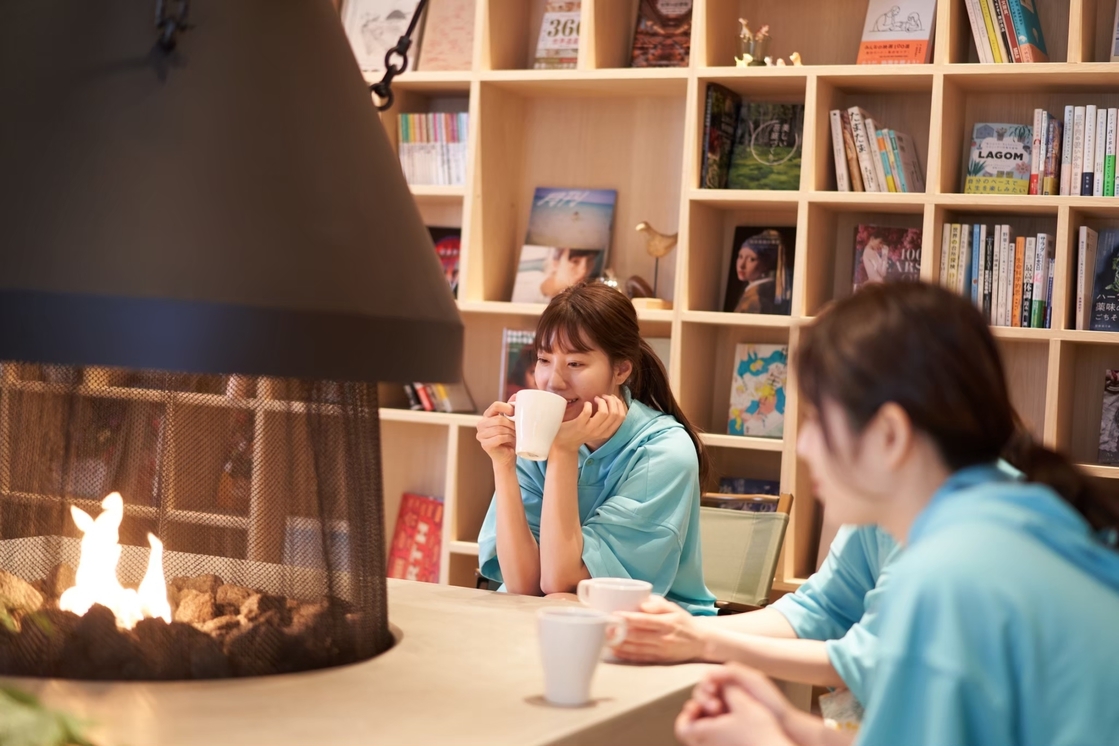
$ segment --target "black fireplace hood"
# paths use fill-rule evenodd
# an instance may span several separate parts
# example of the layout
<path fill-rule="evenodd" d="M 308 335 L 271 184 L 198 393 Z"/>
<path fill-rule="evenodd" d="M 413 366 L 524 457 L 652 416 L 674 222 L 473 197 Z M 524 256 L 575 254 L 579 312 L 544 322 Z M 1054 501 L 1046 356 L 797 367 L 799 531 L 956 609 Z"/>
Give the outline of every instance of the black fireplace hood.
<path fill-rule="evenodd" d="M 330 0 L 191 0 L 188 24 L 170 53 L 157 46 L 156 0 L 3 0 L 0 4 L 0 360 L 373 381 L 458 380 L 461 365 L 462 323 L 428 236 Z M 168 13 L 183 7 L 179 0 L 165 0 Z"/>

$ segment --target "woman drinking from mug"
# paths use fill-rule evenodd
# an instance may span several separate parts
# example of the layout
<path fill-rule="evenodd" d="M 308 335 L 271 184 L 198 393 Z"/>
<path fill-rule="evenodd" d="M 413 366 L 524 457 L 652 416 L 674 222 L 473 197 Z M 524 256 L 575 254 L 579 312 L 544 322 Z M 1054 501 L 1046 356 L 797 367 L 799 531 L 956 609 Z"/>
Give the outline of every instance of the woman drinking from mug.
<path fill-rule="evenodd" d="M 543 313 L 536 328 L 536 388 L 562 396 L 567 402 L 562 424 L 545 461 L 529 461 L 515 456 L 514 402 L 495 402 L 487 409 L 477 428 L 477 438 L 492 461 L 496 490 L 479 536 L 479 561 L 483 576 L 503 582 L 506 591 L 531 595 L 574 592 L 579 581 L 591 577 L 621 577 L 649 581 L 653 589 L 694 614 L 714 614 L 714 598 L 703 583 L 698 519 L 701 476 L 708 466 L 704 447 L 673 397 L 663 364 L 641 337 L 634 308 L 625 295 L 603 284 L 578 285 L 558 293 Z"/>
<path fill-rule="evenodd" d="M 1035 444 L 1018 429 L 997 347 L 983 316 L 966 299 L 936 286 L 907 283 L 870 285 L 832 307 L 802 332 L 796 364 L 804 420 L 798 437 L 798 453 L 807 462 L 816 491 L 834 519 L 847 523 L 880 525 L 906 547 L 891 569 L 891 583 L 882 600 L 876 666 L 858 739 L 861 746 L 928 745 L 1098 744 L 1119 742 L 1119 710 L 1112 701 L 1119 686 L 1119 551 L 1119 499 L 1093 494 L 1083 476 L 1060 455 Z M 852 735 L 826 730 L 822 722 L 794 710 L 757 671 L 731 665 L 709 675 L 679 716 L 676 734 L 687 744 L 790 744 L 851 743 Z M 1017 479 L 996 465 L 1002 453 L 1025 477 Z"/>

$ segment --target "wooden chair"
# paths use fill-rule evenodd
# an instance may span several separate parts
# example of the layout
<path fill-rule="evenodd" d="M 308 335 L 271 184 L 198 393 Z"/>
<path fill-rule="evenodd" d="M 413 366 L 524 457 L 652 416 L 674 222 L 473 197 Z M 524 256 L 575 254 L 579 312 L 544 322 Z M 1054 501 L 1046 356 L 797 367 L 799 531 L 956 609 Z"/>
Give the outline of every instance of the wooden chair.
<path fill-rule="evenodd" d="M 734 496 L 710 494 L 704 496 L 706 502 L 723 501 L 736 497 L 745 500 L 776 501 L 776 510 L 772 512 L 759 512 L 704 506 L 700 507 L 700 524 L 702 544 L 704 579 L 708 588 L 716 597 L 720 614 L 737 613 L 763 607 L 767 604 L 788 523 L 793 498 L 792 494 L 782 494 L 776 498 L 769 496 Z"/>

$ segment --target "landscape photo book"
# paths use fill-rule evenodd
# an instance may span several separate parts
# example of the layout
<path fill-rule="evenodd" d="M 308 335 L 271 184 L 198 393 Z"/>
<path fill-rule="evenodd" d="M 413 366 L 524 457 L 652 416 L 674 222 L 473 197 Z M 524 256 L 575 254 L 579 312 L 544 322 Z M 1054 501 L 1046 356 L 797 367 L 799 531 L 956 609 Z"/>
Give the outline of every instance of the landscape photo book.
<path fill-rule="evenodd" d="M 800 188 L 801 152 L 805 104 L 743 101 L 740 106 L 726 186 L 731 189 L 776 190 L 796 190 Z"/>

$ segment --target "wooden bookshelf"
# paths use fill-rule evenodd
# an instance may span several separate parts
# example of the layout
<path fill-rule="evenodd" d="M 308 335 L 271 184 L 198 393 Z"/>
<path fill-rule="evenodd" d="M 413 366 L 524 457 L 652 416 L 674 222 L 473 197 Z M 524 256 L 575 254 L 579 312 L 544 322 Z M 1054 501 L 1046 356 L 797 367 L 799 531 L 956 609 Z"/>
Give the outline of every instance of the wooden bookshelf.
<path fill-rule="evenodd" d="M 936 281 L 944 221 L 1008 222 L 1021 231 L 1051 231 L 1057 242 L 1053 329 L 996 329 L 1015 403 L 1036 435 L 1086 465 L 1095 461 L 1104 367 L 1119 368 L 1119 335 L 1070 330 L 1075 292 L 1075 234 L 1081 223 L 1097 229 L 1119 226 L 1119 198 L 969 196 L 959 193 L 972 125 L 977 121 L 1030 121 L 1035 106 L 1060 114 L 1066 104 L 1119 101 L 1119 65 L 1106 63 L 1114 0 L 1055 0 L 1038 6 L 1051 64 L 978 65 L 964 0 L 940 0 L 932 65 L 855 66 L 867 1 L 694 0 L 691 67 L 664 69 L 627 68 L 637 0 L 583 0 L 581 42 L 577 70 L 529 70 L 544 0 L 478 0 L 473 68 L 461 73 L 406 73 L 396 79 L 397 104 L 383 119 L 394 142 L 396 113 L 441 110 L 470 111 L 466 188 L 415 187 L 416 200 L 427 223 L 463 227 L 459 306 L 466 326 L 465 379 L 479 409 L 497 398 L 501 329 L 533 327 L 542 306 L 507 303 L 535 186 L 614 188 L 618 191 L 611 265 L 621 279 L 635 273 L 651 279 L 653 266 L 633 225 L 647 219 L 661 232 L 681 232 L 677 248 L 660 263 L 660 292 L 674 303 L 673 311 L 640 312 L 643 334 L 672 337 L 671 382 L 689 417 L 703 429 L 717 472 L 781 480 L 781 490 L 796 495 L 776 588 L 790 590 L 815 569 L 822 508 L 811 496 L 810 479 L 795 453 L 799 416 L 792 382 L 783 441 L 725 436 L 732 357 L 736 342 L 781 342 L 796 348 L 801 328 L 828 302 L 851 293 L 852 232 L 859 222 L 923 228 L 922 279 Z M 402 395 L 388 386 L 382 428 L 393 457 L 385 459 L 387 500 L 406 490 L 432 491 L 446 498 L 443 581 L 473 586 L 477 533 L 493 490 L 488 460 L 474 439 L 475 417 L 401 412 Z M 806 109 L 800 190 L 784 192 L 698 189 L 705 89 L 715 81 L 751 99 L 803 102 Z M 828 109 L 857 104 L 915 138 L 926 173 L 927 192 L 901 195 L 835 192 Z M 743 224 L 796 226 L 793 312 L 789 318 L 720 313 L 734 226 Z M 771 27 L 775 56 L 800 51 L 805 67 L 737 69 L 733 63 L 739 16 Z M 1087 467 L 1101 488 L 1119 492 L 1119 467 Z"/>

